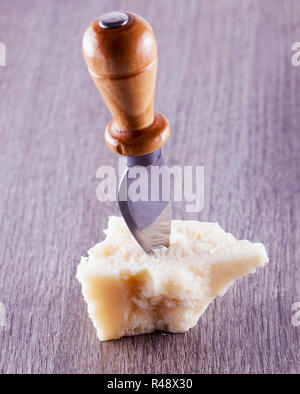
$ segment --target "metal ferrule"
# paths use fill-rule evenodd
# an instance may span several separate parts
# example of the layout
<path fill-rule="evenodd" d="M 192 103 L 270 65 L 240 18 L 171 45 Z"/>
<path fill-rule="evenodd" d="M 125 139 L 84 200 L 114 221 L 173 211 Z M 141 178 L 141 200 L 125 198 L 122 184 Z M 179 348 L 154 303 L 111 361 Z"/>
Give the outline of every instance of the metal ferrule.
<path fill-rule="evenodd" d="M 139 156 L 127 156 L 127 165 L 128 167 L 139 166 L 148 166 L 154 164 L 160 158 L 161 154 L 161 148 L 160 148 L 155 151 L 145 155 Z"/>

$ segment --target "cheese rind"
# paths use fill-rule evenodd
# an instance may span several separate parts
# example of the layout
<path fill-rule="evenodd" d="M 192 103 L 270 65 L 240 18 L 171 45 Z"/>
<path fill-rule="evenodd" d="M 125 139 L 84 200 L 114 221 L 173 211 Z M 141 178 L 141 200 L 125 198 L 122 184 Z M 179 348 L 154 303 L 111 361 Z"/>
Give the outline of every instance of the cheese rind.
<path fill-rule="evenodd" d="M 77 278 L 82 285 L 83 295 L 88 305 L 88 311 L 96 329 L 100 340 L 116 339 L 128 335 L 134 335 L 161 330 L 173 332 L 183 332 L 194 326 L 211 301 L 217 296 L 222 296 L 234 281 L 244 275 L 255 272 L 257 268 L 268 262 L 268 256 L 262 243 L 254 243 L 244 240 L 238 241 L 233 235 L 222 230 L 218 223 L 172 220 L 170 248 L 160 250 L 153 255 L 147 255 L 135 241 L 122 218 L 118 217 L 110 217 L 105 239 L 89 250 L 87 258 L 83 256 L 77 270 Z"/>

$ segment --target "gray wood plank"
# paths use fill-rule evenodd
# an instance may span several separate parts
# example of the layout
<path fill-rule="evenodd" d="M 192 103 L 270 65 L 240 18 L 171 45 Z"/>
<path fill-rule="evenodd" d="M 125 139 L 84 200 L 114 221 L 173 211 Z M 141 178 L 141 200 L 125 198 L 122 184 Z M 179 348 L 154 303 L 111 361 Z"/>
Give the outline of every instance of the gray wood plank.
<path fill-rule="evenodd" d="M 36 1 L 2 0 L 0 6 L 0 39 L 7 47 L 7 67 L 0 67 L 0 224 L 1 232 L 0 255 L 0 301 L 6 307 L 6 327 L 0 327 L 0 373 L 299 373 L 299 328 L 292 325 L 292 304 L 300 301 L 299 263 L 300 259 L 300 69 L 291 65 L 291 44 L 300 40 L 300 1 L 240 1 L 118 0 Z M 159 71 L 155 107 L 169 118 L 172 134 L 163 151 L 168 164 L 205 165 L 205 207 L 199 214 L 186 213 L 183 204 L 174 203 L 174 218 L 216 221 L 237 237 L 264 242 L 268 251 L 271 263 L 256 274 L 238 281 L 225 296 L 214 300 L 195 328 L 184 334 L 176 335 L 158 333 L 100 343 L 87 313 L 75 275 L 80 256 L 85 255 L 88 248 L 103 238 L 108 216 L 119 213 L 115 202 L 97 202 L 95 191 L 98 183 L 95 174 L 99 165 L 117 165 L 117 157 L 104 145 L 103 132 L 110 116 L 88 75 L 81 53 L 81 37 L 86 26 L 95 16 L 112 9 L 127 9 L 142 15 L 153 25 L 159 48 Z"/>

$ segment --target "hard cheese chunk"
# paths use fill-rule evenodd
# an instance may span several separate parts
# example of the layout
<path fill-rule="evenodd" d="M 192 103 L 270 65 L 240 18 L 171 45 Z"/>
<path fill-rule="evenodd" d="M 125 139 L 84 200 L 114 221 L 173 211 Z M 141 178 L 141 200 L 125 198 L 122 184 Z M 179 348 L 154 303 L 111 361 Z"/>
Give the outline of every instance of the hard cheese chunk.
<path fill-rule="evenodd" d="M 88 257 L 83 258 L 78 266 L 77 277 L 82 285 L 83 295 L 88 305 L 88 312 L 96 328 L 99 340 L 107 340 L 161 330 L 173 332 L 183 332 L 194 326 L 214 297 L 223 295 L 231 284 L 243 275 L 255 272 L 256 268 L 264 265 L 268 260 L 265 248 L 261 243 L 252 243 L 246 240 L 238 241 L 233 235 L 222 230 L 218 224 L 193 221 L 172 220 L 171 245 L 168 249 L 162 249 L 154 255 L 147 255 L 135 241 L 121 217 L 110 217 L 106 232 L 106 239 L 89 250 Z"/>

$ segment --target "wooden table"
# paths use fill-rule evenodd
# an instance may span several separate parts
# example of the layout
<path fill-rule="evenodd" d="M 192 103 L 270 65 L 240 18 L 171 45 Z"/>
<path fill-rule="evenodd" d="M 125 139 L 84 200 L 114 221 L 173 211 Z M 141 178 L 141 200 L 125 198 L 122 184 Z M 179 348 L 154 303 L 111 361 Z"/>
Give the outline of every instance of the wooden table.
<path fill-rule="evenodd" d="M 299 373 L 299 327 L 292 323 L 292 305 L 300 299 L 300 68 L 291 65 L 292 43 L 300 40 L 300 1 L 277 1 L 107 0 L 22 1 L 0 0 L 0 41 L 6 45 L 6 67 L 0 67 L 0 191 L 1 210 L 0 277 L 0 302 L 6 313 L 6 325 L 0 328 L 0 372 L 7 373 Z M 160 58 L 156 102 L 156 108 L 170 120 L 172 136 L 163 151 L 168 164 L 205 165 L 205 205 L 201 213 L 185 213 L 184 204 L 174 203 L 174 217 L 218 222 L 237 237 L 264 242 L 271 259 L 267 267 L 237 282 L 225 296 L 214 300 L 195 328 L 184 334 L 153 334 L 100 343 L 88 315 L 75 274 L 80 257 L 96 242 L 103 239 L 108 215 L 118 214 L 117 202 L 99 202 L 96 198 L 96 169 L 103 165 L 118 166 L 118 158 L 104 145 L 103 132 L 110 117 L 87 72 L 81 53 L 81 38 L 86 25 L 98 15 L 113 9 L 127 9 L 143 15 L 152 25 L 157 37 Z"/>

